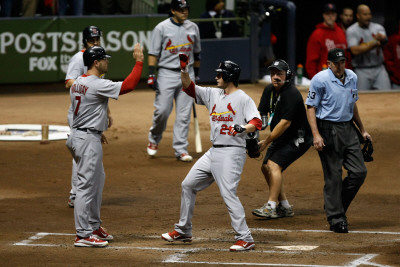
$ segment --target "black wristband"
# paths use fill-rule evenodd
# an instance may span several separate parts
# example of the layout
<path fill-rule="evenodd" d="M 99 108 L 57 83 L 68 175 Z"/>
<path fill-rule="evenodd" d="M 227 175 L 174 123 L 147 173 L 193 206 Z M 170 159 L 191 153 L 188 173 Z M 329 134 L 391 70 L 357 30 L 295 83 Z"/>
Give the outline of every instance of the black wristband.
<path fill-rule="evenodd" d="M 195 76 L 199 76 L 199 67 L 194 67 L 194 70 Z"/>
<path fill-rule="evenodd" d="M 154 66 L 148 66 L 148 74 L 150 75 L 155 74 L 156 67 Z"/>

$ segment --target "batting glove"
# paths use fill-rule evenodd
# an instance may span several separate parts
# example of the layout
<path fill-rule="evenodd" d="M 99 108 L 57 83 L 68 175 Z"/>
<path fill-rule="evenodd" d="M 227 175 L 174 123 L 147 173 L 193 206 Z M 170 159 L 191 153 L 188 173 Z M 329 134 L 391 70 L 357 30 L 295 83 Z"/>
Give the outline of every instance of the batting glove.
<path fill-rule="evenodd" d="M 150 74 L 148 77 L 147 83 L 149 87 L 156 91 L 156 78 L 155 74 Z"/>
<path fill-rule="evenodd" d="M 229 127 L 230 134 L 233 136 L 236 136 L 236 134 L 241 133 L 245 131 L 245 128 L 243 126 L 236 124 Z"/>
<path fill-rule="evenodd" d="M 179 55 L 181 71 L 184 72 L 188 72 L 189 56 L 183 53 L 180 53 Z"/>

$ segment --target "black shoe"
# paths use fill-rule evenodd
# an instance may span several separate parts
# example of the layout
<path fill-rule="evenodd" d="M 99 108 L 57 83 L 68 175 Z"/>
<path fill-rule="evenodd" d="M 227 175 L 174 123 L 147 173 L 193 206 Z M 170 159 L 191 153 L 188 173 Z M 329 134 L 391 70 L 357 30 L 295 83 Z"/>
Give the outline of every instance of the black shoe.
<path fill-rule="evenodd" d="M 348 233 L 347 223 L 343 221 L 344 222 L 340 222 L 330 226 L 330 230 L 336 233 Z"/>

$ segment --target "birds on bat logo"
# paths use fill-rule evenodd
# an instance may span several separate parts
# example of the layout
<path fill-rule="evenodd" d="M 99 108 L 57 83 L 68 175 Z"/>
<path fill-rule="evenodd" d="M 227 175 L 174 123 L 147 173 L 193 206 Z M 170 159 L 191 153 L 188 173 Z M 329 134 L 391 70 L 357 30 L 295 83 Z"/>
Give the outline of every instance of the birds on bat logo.
<path fill-rule="evenodd" d="M 235 115 L 236 113 L 229 102 L 227 106 L 228 111 L 226 111 L 218 113 L 215 111 L 216 107 L 216 104 L 214 105 L 210 114 L 212 121 L 233 121 L 233 116 L 232 118 L 231 114 Z"/>
<path fill-rule="evenodd" d="M 176 54 L 182 52 L 188 52 L 192 51 L 192 46 L 194 43 L 194 42 L 190 36 L 188 34 L 187 37 L 188 42 L 182 44 L 174 45 L 172 43 L 171 39 L 168 39 L 168 41 L 165 47 L 165 50 L 169 51 L 172 54 Z"/>

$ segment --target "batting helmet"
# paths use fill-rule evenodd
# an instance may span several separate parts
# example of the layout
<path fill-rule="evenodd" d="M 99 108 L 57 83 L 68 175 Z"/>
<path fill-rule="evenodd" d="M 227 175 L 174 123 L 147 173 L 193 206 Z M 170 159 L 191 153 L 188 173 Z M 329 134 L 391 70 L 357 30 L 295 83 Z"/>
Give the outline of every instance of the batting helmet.
<path fill-rule="evenodd" d="M 101 30 L 96 26 L 89 26 L 84 29 L 82 34 L 83 40 L 82 40 L 85 47 L 87 47 L 87 41 L 89 38 L 98 37 L 100 38 L 101 36 Z"/>
<path fill-rule="evenodd" d="M 222 77 L 225 82 L 232 82 L 237 86 L 238 83 L 241 70 L 239 66 L 235 63 L 231 61 L 227 60 L 220 63 L 218 69 L 215 70 L 219 73 L 222 73 Z"/>
<path fill-rule="evenodd" d="M 95 60 L 100 60 L 106 58 L 110 58 L 111 56 L 106 54 L 106 53 L 103 47 L 97 46 L 92 46 L 94 47 L 87 48 L 83 54 L 84 65 L 90 68 Z"/>
<path fill-rule="evenodd" d="M 183 0 L 172 0 L 171 3 L 171 9 L 176 10 L 178 10 L 184 8 L 189 8 L 190 6 L 188 2 L 189 1 Z"/>

